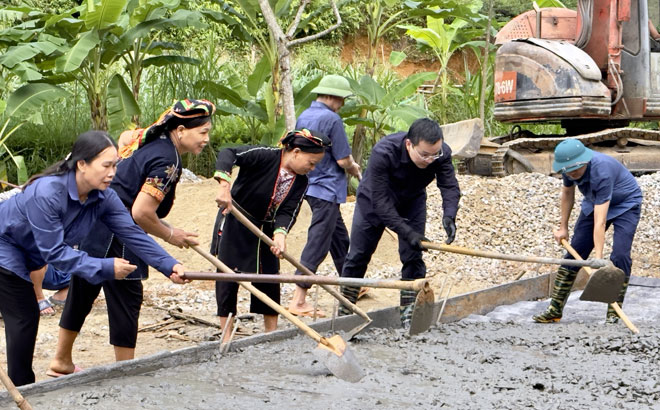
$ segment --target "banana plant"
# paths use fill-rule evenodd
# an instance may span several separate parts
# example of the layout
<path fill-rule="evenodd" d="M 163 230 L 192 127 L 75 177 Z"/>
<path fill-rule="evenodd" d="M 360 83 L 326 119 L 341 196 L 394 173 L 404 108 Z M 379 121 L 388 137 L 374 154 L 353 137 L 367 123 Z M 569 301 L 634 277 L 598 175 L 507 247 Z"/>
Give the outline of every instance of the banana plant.
<path fill-rule="evenodd" d="M 443 123 L 447 123 L 447 99 L 449 94 L 461 95 L 459 91 L 452 84 L 448 65 L 451 58 L 457 50 L 467 47 L 483 47 L 486 43 L 474 40 L 483 34 L 483 30 L 489 18 L 478 12 L 483 6 L 482 0 L 473 0 L 462 2 L 432 0 L 425 3 L 428 13 L 426 17 L 426 28 L 412 25 L 399 25 L 400 28 L 406 29 L 406 34 L 416 40 L 419 44 L 432 51 L 441 64 L 435 80 L 433 91 L 439 86 L 441 100 L 440 109 L 440 118 Z M 447 19 L 452 19 L 450 23 L 446 23 Z"/>
<path fill-rule="evenodd" d="M 211 95 L 216 101 L 216 114 L 226 116 L 236 116 L 244 123 L 248 131 L 248 140 L 244 141 L 236 139 L 230 142 L 236 143 L 245 142 L 253 144 L 275 145 L 285 132 L 284 117 L 274 119 L 271 103 L 272 99 L 272 79 L 268 68 L 262 59 L 254 68 L 246 82 L 244 76 L 229 67 L 226 70 L 233 70 L 227 74 L 226 78 L 220 81 L 201 81 L 197 83 L 198 87 Z M 294 96 L 296 116 L 309 106 L 314 97 L 311 90 L 317 86 L 322 77 L 320 75 L 311 79 L 294 91 Z"/>
<path fill-rule="evenodd" d="M 88 98 L 93 128 L 106 130 L 109 125 L 114 135 L 139 115 L 138 102 L 141 74 L 146 67 L 170 64 L 197 64 L 197 60 L 168 52 L 174 49 L 182 49 L 181 45 L 157 41 L 160 32 L 167 29 L 189 27 L 202 28 L 206 26 L 200 13 L 182 8 L 179 0 L 84 0 L 81 5 L 58 15 L 47 14 L 35 9 L 20 9 L 23 13 L 22 18 L 13 26 L 0 32 L 0 43 L 8 46 L 7 50 L 0 58 L 0 64 L 17 75 L 24 81 L 47 81 L 53 83 L 79 82 L 85 90 Z M 122 75 L 116 75 L 122 68 L 129 74 L 131 87 L 128 86 Z M 0 11 L 16 11 L 16 8 L 5 8 Z"/>
<path fill-rule="evenodd" d="M 342 109 L 340 113 L 347 125 L 363 125 L 368 131 L 365 146 L 361 147 L 361 151 L 367 152 L 384 134 L 407 129 L 416 119 L 430 115 L 425 108 L 422 96 L 415 93 L 417 89 L 422 83 L 435 79 L 435 73 L 429 72 L 412 74 L 403 80 L 389 81 L 389 84 L 382 85 L 371 76 L 367 74 L 362 75 L 359 79 L 352 78 L 348 79 L 355 94 Z"/>
<path fill-rule="evenodd" d="M 68 92 L 57 86 L 45 83 L 33 83 L 22 86 L 13 92 L 6 101 L 0 100 L 0 116 L 6 119 L 0 130 L 0 180 L 8 181 L 7 162 L 12 161 L 17 170 L 17 184 L 24 184 L 28 179 L 27 168 L 23 157 L 14 153 L 5 145 L 10 136 L 27 122 L 41 124 L 40 110 L 44 104 L 56 101 L 67 96 Z M 5 188 L 4 182 L 0 182 L 0 187 Z M 8 131 L 8 127 L 13 123 L 12 127 Z"/>

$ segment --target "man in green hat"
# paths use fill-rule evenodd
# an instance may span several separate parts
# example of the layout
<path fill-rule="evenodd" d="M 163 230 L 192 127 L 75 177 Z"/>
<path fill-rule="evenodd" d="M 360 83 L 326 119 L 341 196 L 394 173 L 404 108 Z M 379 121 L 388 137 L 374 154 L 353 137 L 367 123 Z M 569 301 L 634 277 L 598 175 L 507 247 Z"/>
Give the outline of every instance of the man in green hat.
<path fill-rule="evenodd" d="M 574 203 L 576 185 L 583 195 L 580 214 L 575 225 L 571 246 L 578 252 L 583 259 L 587 259 L 593 250 L 597 259 L 602 259 L 603 255 L 606 229 L 614 225 L 613 245 L 610 259 L 614 265 L 624 271 L 626 279 L 618 297 L 619 306 L 623 303 L 631 271 L 631 247 L 641 213 L 642 193 L 633 175 L 620 163 L 610 156 L 589 150 L 578 139 L 567 139 L 558 144 L 555 150 L 553 170 L 562 174 L 563 182 L 560 201 L 561 213 L 560 228 L 554 231 L 554 238 L 559 243 L 569 237 L 568 230 L 569 219 Z M 541 323 L 557 322 L 561 319 L 563 309 L 579 269 L 578 267 L 561 266 L 558 270 L 552 292 L 550 306 L 543 312 L 532 317 L 534 321 Z M 618 321 L 618 314 L 609 306 L 606 318 L 607 323 L 614 323 Z M 568 252 L 563 258 L 574 259 Z"/>
<path fill-rule="evenodd" d="M 333 144 L 327 149 L 323 159 L 308 176 L 309 183 L 305 198 L 312 209 L 312 218 L 308 233 L 307 242 L 302 252 L 301 263 L 314 273 L 330 251 L 337 271 L 341 273 L 349 245 L 349 236 L 340 212 L 339 204 L 346 202 L 347 188 L 346 173 L 357 178 L 361 178 L 360 167 L 353 159 L 342 119 L 337 113 L 344 104 L 344 100 L 352 94 L 348 80 L 340 75 L 326 75 L 312 91 L 317 94 L 317 98 L 299 117 L 296 124 L 296 129 L 306 128 L 328 136 Z M 313 316 L 314 308 L 306 302 L 306 294 L 309 286 L 301 284 L 297 286 L 288 308 L 291 313 L 304 316 Z M 317 310 L 317 316 L 325 316 L 323 312 Z M 303 274 L 299 270 L 295 274 Z"/>

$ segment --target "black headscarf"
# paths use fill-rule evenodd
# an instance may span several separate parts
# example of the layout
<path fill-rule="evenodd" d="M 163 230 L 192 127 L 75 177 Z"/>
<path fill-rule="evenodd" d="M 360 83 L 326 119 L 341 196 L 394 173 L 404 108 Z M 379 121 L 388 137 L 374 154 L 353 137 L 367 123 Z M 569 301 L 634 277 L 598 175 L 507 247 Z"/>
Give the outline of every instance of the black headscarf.
<path fill-rule="evenodd" d="M 331 140 L 325 135 L 318 132 L 303 128 L 300 130 L 294 130 L 285 135 L 280 141 L 280 144 L 286 149 L 290 150 L 298 147 L 301 151 L 309 153 L 318 153 L 325 152 L 326 148 L 332 145 Z"/>

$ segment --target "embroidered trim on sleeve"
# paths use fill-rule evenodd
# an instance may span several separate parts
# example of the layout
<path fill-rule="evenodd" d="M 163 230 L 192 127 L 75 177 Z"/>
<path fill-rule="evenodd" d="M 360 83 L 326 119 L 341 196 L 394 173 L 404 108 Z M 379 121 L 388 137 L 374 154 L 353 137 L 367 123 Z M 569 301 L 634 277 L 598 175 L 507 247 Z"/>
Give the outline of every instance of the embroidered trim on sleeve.
<path fill-rule="evenodd" d="M 162 179 L 157 177 L 151 178 L 152 177 L 145 179 L 145 182 L 141 188 L 140 192 L 143 192 L 155 198 L 160 202 L 162 202 L 167 192 L 164 192 L 165 186 Z"/>
<path fill-rule="evenodd" d="M 230 183 L 231 185 L 232 180 L 230 175 L 227 173 L 223 171 L 216 171 L 214 174 L 214 179 L 215 179 L 219 182 L 222 180 L 224 180 Z"/>

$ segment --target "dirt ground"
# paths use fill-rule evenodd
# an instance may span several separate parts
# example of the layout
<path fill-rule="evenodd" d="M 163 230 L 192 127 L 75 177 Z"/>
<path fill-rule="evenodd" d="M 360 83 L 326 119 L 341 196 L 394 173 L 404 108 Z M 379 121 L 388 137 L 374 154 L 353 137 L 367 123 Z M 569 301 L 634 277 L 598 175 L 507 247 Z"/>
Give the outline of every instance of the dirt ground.
<path fill-rule="evenodd" d="M 149 280 L 145 281 L 144 301 L 141 314 L 136 356 L 141 357 L 165 350 L 174 350 L 210 340 L 218 340 L 220 332 L 218 328 L 174 318 L 167 311 L 178 307 L 185 314 L 212 324 L 219 323 L 215 314 L 214 283 L 197 281 L 185 286 L 174 285 L 159 272 L 152 270 Z M 176 201 L 172 211 L 166 220 L 177 227 L 199 233 L 202 248 L 208 248 L 217 210 L 214 200 L 218 183 L 209 179 L 199 183 L 183 183 L 178 186 Z M 101 296 L 97 301 L 74 346 L 74 363 L 83 368 L 114 362 L 113 349 L 108 340 L 108 324 L 104 298 Z M 41 318 L 33 366 L 38 381 L 48 378 L 45 373 L 56 349 L 59 317 L 62 308 L 56 308 L 56 315 Z M 390 266 L 395 273 L 400 267 L 396 241 L 385 234 L 372 261 L 373 270 L 383 266 Z M 288 251 L 298 258 L 306 241 L 306 233 L 311 214 L 306 202 L 287 241 Z M 360 307 L 367 311 L 399 304 L 399 295 L 397 290 L 380 289 L 371 291 L 368 295 L 360 300 Z M 191 271 L 213 271 L 211 265 L 192 250 L 179 249 L 164 243 L 165 248 Z M 237 338 L 262 330 L 259 318 L 251 320 L 247 307 L 249 296 L 243 289 L 239 295 L 239 314 L 245 318 L 237 333 Z M 318 300 L 319 307 L 329 314 L 333 311 L 333 300 L 321 290 Z M 458 294 L 482 287 L 479 283 L 455 284 L 451 293 Z M 293 290 L 293 285 L 284 285 L 282 295 L 282 304 L 286 306 Z M 352 218 L 350 206 L 345 206 L 343 210 L 345 220 L 349 229 Z M 318 271 L 329 273 L 333 268 L 329 257 Z M 0 339 L 0 361 L 6 363 L 4 338 Z M 284 260 L 281 273 L 293 273 L 294 268 Z M 285 320 L 281 318 L 279 327 L 289 326 Z M 309 300 L 313 300 L 315 292 L 311 290 Z M 433 267 L 429 267 L 429 274 L 434 276 Z M 437 287 L 442 277 L 436 275 Z M 53 292 L 44 291 L 47 296 Z"/>

